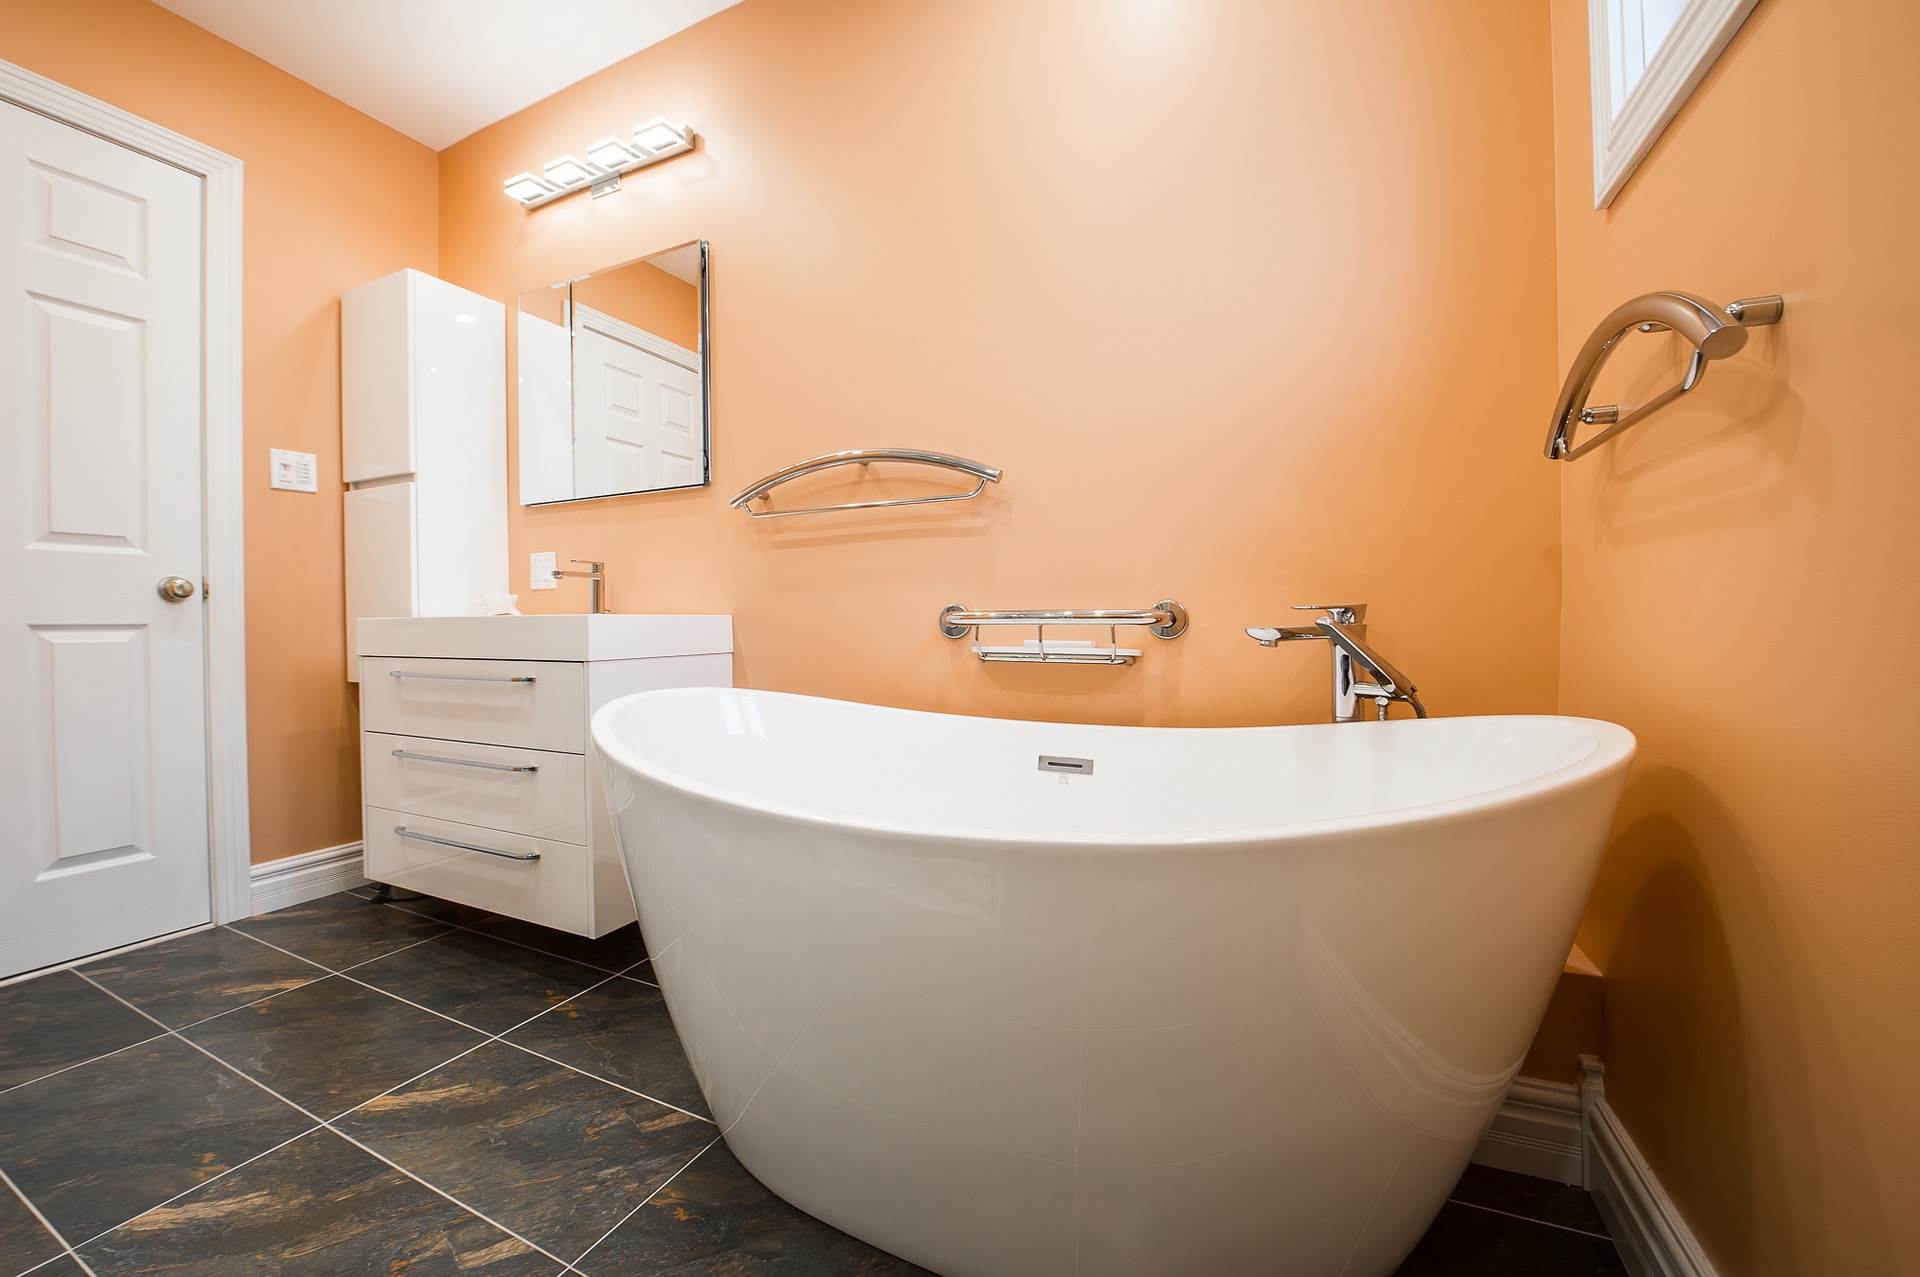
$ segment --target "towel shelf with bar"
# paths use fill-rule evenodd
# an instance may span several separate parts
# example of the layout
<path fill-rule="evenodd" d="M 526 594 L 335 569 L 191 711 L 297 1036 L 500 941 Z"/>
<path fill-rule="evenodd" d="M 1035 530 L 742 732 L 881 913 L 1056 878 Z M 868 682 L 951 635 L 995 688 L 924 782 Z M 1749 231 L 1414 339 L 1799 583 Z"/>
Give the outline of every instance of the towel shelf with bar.
<path fill-rule="evenodd" d="M 1150 634 L 1162 639 L 1175 639 L 1188 629 L 1189 612 L 1175 600 L 1165 599 L 1150 608 L 1133 610 L 1040 610 L 974 611 L 956 603 L 940 612 L 939 629 L 948 638 L 959 639 L 971 632 L 975 634 L 974 653 L 983 661 L 996 662 L 1129 665 L 1141 654 L 1139 650 L 1120 648 L 1116 637 L 1120 626 L 1145 627 Z M 981 628 L 1002 626 L 1034 627 L 1038 636 L 1018 647 L 982 645 L 978 640 Z M 1108 628 L 1109 644 L 1104 648 L 1085 641 L 1047 640 L 1045 632 L 1051 626 Z"/>
<path fill-rule="evenodd" d="M 774 518 L 862 509 L 875 509 L 968 500 L 981 495 L 987 484 L 1000 482 L 1003 470 L 964 458 L 937 452 L 913 449 L 882 448 L 843 451 L 808 459 L 762 478 L 730 499 L 729 506 L 743 510 L 752 518 Z M 790 481 L 825 470 L 848 465 L 867 466 L 877 462 L 896 462 L 953 470 L 977 479 L 972 490 L 940 495 L 845 503 L 788 510 L 754 510 L 749 503 L 767 499 L 772 489 Z"/>
<path fill-rule="evenodd" d="M 1703 378 L 1708 362 L 1729 357 L 1745 347 L 1748 328 L 1778 323 L 1784 311 L 1784 298 L 1774 295 L 1737 300 L 1721 310 L 1698 296 L 1665 290 L 1641 295 L 1618 307 L 1601 321 L 1575 358 L 1556 403 L 1545 454 L 1551 460 L 1573 461 L 1695 388 Z M 1636 408 L 1586 404 L 1603 366 L 1622 337 L 1634 329 L 1642 332 L 1677 331 L 1695 347 L 1682 381 Z M 1572 438 L 1576 423 L 1607 427 L 1577 445 Z"/>

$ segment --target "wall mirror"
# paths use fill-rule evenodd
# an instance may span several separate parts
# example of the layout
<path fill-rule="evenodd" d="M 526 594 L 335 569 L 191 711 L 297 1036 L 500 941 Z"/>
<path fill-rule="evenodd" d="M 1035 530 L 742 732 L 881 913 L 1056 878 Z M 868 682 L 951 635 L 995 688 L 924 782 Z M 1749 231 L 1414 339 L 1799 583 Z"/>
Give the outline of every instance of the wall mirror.
<path fill-rule="evenodd" d="M 533 505 L 707 486 L 711 482 L 708 348 L 708 245 L 695 241 L 521 295 L 515 340 L 520 503 Z"/>
<path fill-rule="evenodd" d="M 1606 209 L 1757 4 L 1759 0 L 1588 0 L 1590 69 L 1592 105 L 1595 209 Z"/>

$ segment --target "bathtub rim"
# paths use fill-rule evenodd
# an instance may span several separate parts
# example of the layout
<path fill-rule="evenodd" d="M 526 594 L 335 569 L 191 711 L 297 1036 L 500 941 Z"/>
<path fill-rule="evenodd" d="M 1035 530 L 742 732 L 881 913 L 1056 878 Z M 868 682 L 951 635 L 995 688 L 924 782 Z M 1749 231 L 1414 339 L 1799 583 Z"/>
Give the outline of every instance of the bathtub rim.
<path fill-rule="evenodd" d="M 1318 723 L 1207 727 L 1144 727 L 1120 724 L 1072 723 L 919 710 L 798 693 L 719 686 L 666 688 L 629 694 L 608 702 L 591 716 L 590 738 L 603 759 L 639 776 L 709 802 L 807 826 L 934 843 L 1074 848 L 1159 849 L 1227 849 L 1373 831 L 1459 818 L 1530 802 L 1628 769 L 1637 751 L 1637 738 L 1627 728 L 1605 720 L 1566 715 L 1470 715 L 1351 724 Z M 611 729 L 613 720 L 623 707 L 639 701 L 695 698 L 719 694 L 845 704 L 878 714 L 1124 731 L 1181 732 L 1297 732 L 1311 730 L 1422 730 L 1419 725 L 1472 719 L 1502 722 L 1550 722 L 1577 725 L 1593 732 L 1593 746 L 1578 758 L 1533 777 L 1467 795 L 1361 815 L 1188 833 L 960 828 L 893 821 L 840 818 L 703 781 L 641 756 Z"/>

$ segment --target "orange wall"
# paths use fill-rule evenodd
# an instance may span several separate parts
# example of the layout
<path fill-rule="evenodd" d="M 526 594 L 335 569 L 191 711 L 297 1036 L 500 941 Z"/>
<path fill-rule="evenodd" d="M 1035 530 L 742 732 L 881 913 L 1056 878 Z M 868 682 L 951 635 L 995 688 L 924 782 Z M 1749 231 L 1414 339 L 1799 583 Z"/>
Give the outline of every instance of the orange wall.
<path fill-rule="evenodd" d="M 244 335 L 248 692 L 253 856 L 257 862 L 357 840 L 360 835 L 356 707 L 345 673 L 339 618 L 343 613 L 338 332 L 338 294 L 349 287 L 406 266 L 432 271 L 437 265 L 437 173 L 435 153 L 145 0 L 64 0 L 0 5 L 0 57 L 244 160 Z M 312 452 L 318 456 L 319 495 L 272 491 L 267 484 L 269 447 Z"/>
<path fill-rule="evenodd" d="M 1551 127 L 1547 13 L 1514 0 L 1448 5 L 1220 5 L 833 0 L 798 5 L 749 0 L 455 145 L 441 156 L 441 274 L 497 298 L 703 236 L 713 247 L 714 488 L 512 512 L 512 577 L 524 609 L 579 610 L 580 584 L 529 593 L 527 552 L 606 560 L 615 610 L 728 611 L 737 617 L 738 679 L 748 685 L 998 715 L 1185 724 L 1322 719 L 1328 656 L 1317 648 L 1259 650 L 1240 629 L 1283 619 L 1291 602 L 1370 602 L 1376 639 L 1441 713 L 1551 710 L 1556 695 L 1557 491 L 1533 452 L 1552 385 Z M 908 511 L 753 523 L 724 502 L 759 475 L 820 452 L 882 444 L 947 450 L 1005 467 L 1007 479 L 980 502 Z M 1192 609 L 1193 631 L 1123 670 L 984 666 L 934 629 L 942 605 L 1138 607 L 1171 594 Z M 617 197 L 568 199 L 529 214 L 501 195 L 501 179 L 654 113 L 690 120 L 705 136 L 701 151 L 632 177 Z"/>
<path fill-rule="evenodd" d="M 1778 291 L 1789 298 L 1784 322 L 1714 369 L 1694 396 L 1561 473 L 1565 565 L 1561 710 L 1621 721 L 1639 735 L 1642 753 L 1580 943 L 1607 974 L 1607 1096 L 1725 1275 L 1920 1273 L 1920 1115 L 1913 1100 L 1912 1063 L 1920 1047 L 1920 789 L 1913 742 L 1920 700 L 1909 672 L 1920 627 L 1920 445 L 1908 372 L 1920 347 L 1919 108 L 1911 67 L 1920 50 L 1920 6 L 1883 0 L 1765 0 L 1608 212 L 1591 209 L 1585 0 L 1553 0 L 1561 368 L 1607 309 L 1642 290 L 1682 287 L 1718 301 Z M 1623 382 L 1659 385 L 1666 357 L 1646 338 L 1656 369 L 1622 352 Z"/>
<path fill-rule="evenodd" d="M 571 295 L 575 304 L 587 306 L 691 350 L 698 350 L 698 287 L 641 261 L 613 270 L 604 271 L 574 285 Z"/>

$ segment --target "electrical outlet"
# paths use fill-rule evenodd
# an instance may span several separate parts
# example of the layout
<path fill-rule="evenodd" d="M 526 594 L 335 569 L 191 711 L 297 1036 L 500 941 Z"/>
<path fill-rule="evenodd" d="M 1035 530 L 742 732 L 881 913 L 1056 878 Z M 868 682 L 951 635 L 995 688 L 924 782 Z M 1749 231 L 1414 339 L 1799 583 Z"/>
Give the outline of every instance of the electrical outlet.
<path fill-rule="evenodd" d="M 530 556 L 530 588 L 535 590 L 557 589 L 559 582 L 555 574 L 557 566 L 557 552 L 532 552 Z"/>
<path fill-rule="evenodd" d="M 317 460 L 314 454 L 275 449 L 270 449 L 270 486 L 275 489 L 312 493 L 317 493 Z"/>

